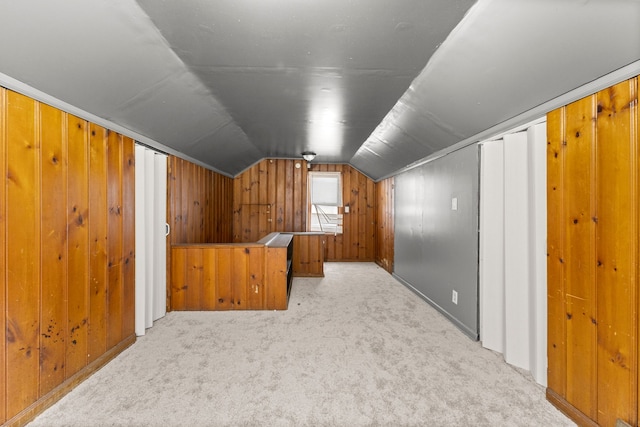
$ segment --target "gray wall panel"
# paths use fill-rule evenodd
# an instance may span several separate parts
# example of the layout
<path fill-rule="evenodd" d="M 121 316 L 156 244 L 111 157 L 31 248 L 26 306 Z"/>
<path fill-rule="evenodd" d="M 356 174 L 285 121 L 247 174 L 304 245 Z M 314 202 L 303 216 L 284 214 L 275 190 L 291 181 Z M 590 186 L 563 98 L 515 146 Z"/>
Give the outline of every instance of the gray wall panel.
<path fill-rule="evenodd" d="M 450 318 L 466 333 L 474 339 L 478 339 L 478 256 L 479 170 L 478 147 L 474 144 L 434 161 L 396 176 L 395 181 L 395 276 Z M 458 305 L 452 302 L 452 290 L 458 291 Z M 457 210 L 452 209 L 452 198 L 457 198 Z"/>

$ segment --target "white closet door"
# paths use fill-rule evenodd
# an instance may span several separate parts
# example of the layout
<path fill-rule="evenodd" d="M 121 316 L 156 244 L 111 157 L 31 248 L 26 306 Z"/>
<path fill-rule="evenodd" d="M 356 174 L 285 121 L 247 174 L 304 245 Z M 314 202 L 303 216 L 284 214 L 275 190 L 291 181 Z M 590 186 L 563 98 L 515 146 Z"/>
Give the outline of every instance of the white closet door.
<path fill-rule="evenodd" d="M 153 325 L 153 321 L 163 317 L 166 313 L 166 239 L 165 235 L 166 211 L 167 156 L 144 147 L 137 145 L 136 150 L 136 313 L 136 335 L 144 335 L 146 329 Z"/>
<path fill-rule="evenodd" d="M 500 353 L 504 353 L 504 342 L 505 308 L 504 297 L 505 293 L 504 284 L 504 178 L 503 139 L 484 142 L 481 146 L 480 219 L 480 257 L 479 268 L 480 290 L 480 338 L 484 347 Z"/>
<path fill-rule="evenodd" d="M 504 355 L 507 363 L 529 370 L 529 324 L 530 318 L 529 307 L 529 255 L 528 232 L 529 216 L 527 138 L 526 132 L 521 132 L 504 136 L 504 255 L 505 305 L 505 346 Z"/>
<path fill-rule="evenodd" d="M 530 214 L 529 227 L 529 258 L 531 286 L 530 291 L 530 311 L 532 315 L 530 338 L 531 342 L 530 353 L 530 370 L 537 382 L 545 386 L 547 385 L 547 247 L 547 184 L 546 150 L 547 148 L 546 123 L 540 123 L 527 129 L 529 169 L 529 210 Z"/>
<path fill-rule="evenodd" d="M 156 241 L 154 242 L 155 250 L 154 277 L 156 288 L 153 292 L 153 321 L 165 316 L 166 312 L 166 230 L 167 219 L 166 217 L 167 207 L 167 156 L 155 153 L 155 183 L 154 234 Z"/>
<path fill-rule="evenodd" d="M 146 328 L 150 328 L 153 323 L 153 299 L 156 269 L 154 268 L 156 255 L 155 246 L 157 235 L 155 220 L 156 216 L 155 211 L 156 207 L 155 200 L 156 195 L 155 186 L 155 153 L 151 150 L 147 149 L 145 152 L 145 194 L 144 192 L 145 206 L 142 215 L 142 219 L 145 232 L 146 257 L 145 264 L 146 273 L 145 294 L 145 304 L 144 315 Z"/>
<path fill-rule="evenodd" d="M 546 386 L 547 369 L 546 237 L 546 122 L 530 126 L 526 131 L 506 135 L 500 140 L 483 142 L 481 158 L 480 245 L 480 339 L 484 347 L 503 353 L 506 361 L 511 364 L 529 370 L 537 382 Z"/>
<path fill-rule="evenodd" d="M 136 144 L 135 149 L 136 164 L 135 169 L 135 249 L 136 256 L 135 273 L 135 333 L 139 336 L 144 335 L 146 327 L 145 311 L 146 303 L 147 261 L 146 248 L 147 248 L 145 227 L 144 220 L 146 183 L 145 174 L 145 156 L 146 148 Z"/>

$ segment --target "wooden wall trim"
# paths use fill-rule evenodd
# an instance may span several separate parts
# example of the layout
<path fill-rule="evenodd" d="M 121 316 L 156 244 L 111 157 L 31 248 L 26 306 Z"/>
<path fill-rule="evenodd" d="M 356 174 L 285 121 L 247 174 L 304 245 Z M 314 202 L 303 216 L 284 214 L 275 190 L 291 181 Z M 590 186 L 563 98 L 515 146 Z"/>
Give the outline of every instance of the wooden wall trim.
<path fill-rule="evenodd" d="M 25 425 L 32 420 L 38 415 L 53 405 L 90 376 L 108 363 L 137 341 L 135 334 L 129 336 L 107 351 L 95 360 L 87 365 L 43 396 L 37 401 L 26 408 L 4 423 L 1 427 L 20 427 Z"/>
<path fill-rule="evenodd" d="M 546 391 L 546 398 L 551 403 L 559 410 L 581 427 L 598 427 L 598 424 L 586 415 L 578 410 L 561 396 L 551 389 L 547 388 Z"/>
<path fill-rule="evenodd" d="M 376 263 L 390 273 L 393 273 L 394 267 L 394 177 L 375 183 L 377 209 L 376 210 Z"/>

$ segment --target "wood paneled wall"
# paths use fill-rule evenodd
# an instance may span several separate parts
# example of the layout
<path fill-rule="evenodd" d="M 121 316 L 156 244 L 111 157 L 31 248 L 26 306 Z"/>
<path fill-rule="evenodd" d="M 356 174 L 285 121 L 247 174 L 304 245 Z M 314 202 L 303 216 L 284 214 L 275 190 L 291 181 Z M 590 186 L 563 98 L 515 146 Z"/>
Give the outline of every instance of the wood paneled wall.
<path fill-rule="evenodd" d="M 255 242 L 271 232 L 298 231 L 306 231 L 307 211 L 307 186 L 308 172 L 305 162 L 301 160 L 265 159 L 245 171 L 234 179 L 233 196 L 233 241 L 238 242 Z M 296 168 L 297 163 L 300 167 Z"/>
<path fill-rule="evenodd" d="M 0 88 L 0 165 L 2 180 L 0 189 L 0 421 L 21 424 L 69 390 L 72 385 L 135 341 L 134 328 L 134 141 L 130 139 L 14 92 Z"/>
<path fill-rule="evenodd" d="M 376 262 L 388 272 L 393 274 L 394 259 L 394 178 L 392 177 L 376 183 L 375 187 L 377 204 L 376 215 L 376 222 L 377 226 L 376 233 Z"/>
<path fill-rule="evenodd" d="M 303 160 L 266 159 L 260 162 L 234 179 L 233 236 L 234 242 L 248 242 L 255 241 L 270 232 L 306 231 L 307 223 L 307 188 L 308 170 Z M 340 164 L 312 164 L 311 171 L 320 171 L 341 172 L 343 183 L 343 203 L 349 206 L 350 212 L 343 215 L 343 234 L 336 235 L 328 234 L 325 249 L 325 261 L 374 261 L 376 245 L 375 235 L 376 207 L 375 183 L 351 166 Z M 295 167 L 296 163 L 301 164 L 300 168 Z"/>
<path fill-rule="evenodd" d="M 547 117 L 548 136 L 548 394 L 549 399 L 582 425 L 596 424 L 612 427 L 618 418 L 636 426 L 638 418 L 638 313 L 640 193 L 638 111 L 637 78 L 633 78 L 552 112 Z"/>
<path fill-rule="evenodd" d="M 350 212 L 343 215 L 343 234 L 339 235 L 327 234 L 326 255 L 326 261 L 375 261 L 376 208 L 375 183 L 350 165 L 334 164 L 313 165 L 311 171 L 341 172 L 343 184 L 343 203 L 349 206 Z"/>
<path fill-rule="evenodd" d="M 171 229 L 170 238 L 170 244 L 181 243 L 232 243 L 232 216 L 233 180 L 225 176 L 185 160 L 169 155 L 168 170 L 168 216 Z"/>
<path fill-rule="evenodd" d="M 171 277 L 172 256 L 171 245 L 186 243 L 230 243 L 232 239 L 233 180 L 225 176 L 175 156 L 168 156 L 167 215 L 170 227 L 170 234 L 167 243 L 167 310 L 171 311 L 173 307 L 173 301 Z"/>

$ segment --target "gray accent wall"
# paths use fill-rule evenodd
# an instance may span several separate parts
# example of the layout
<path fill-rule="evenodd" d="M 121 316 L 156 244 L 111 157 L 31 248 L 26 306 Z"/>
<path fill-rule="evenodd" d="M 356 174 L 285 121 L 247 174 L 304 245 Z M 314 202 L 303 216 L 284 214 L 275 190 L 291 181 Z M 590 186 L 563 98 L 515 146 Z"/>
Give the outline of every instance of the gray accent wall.
<path fill-rule="evenodd" d="M 479 206 L 479 155 L 478 146 L 474 144 L 396 176 L 395 181 L 395 242 L 394 276 L 453 321 L 460 329 L 476 341 L 479 334 L 478 309 L 478 228 Z M 458 304 L 451 302 L 454 289 L 457 293 Z"/>

